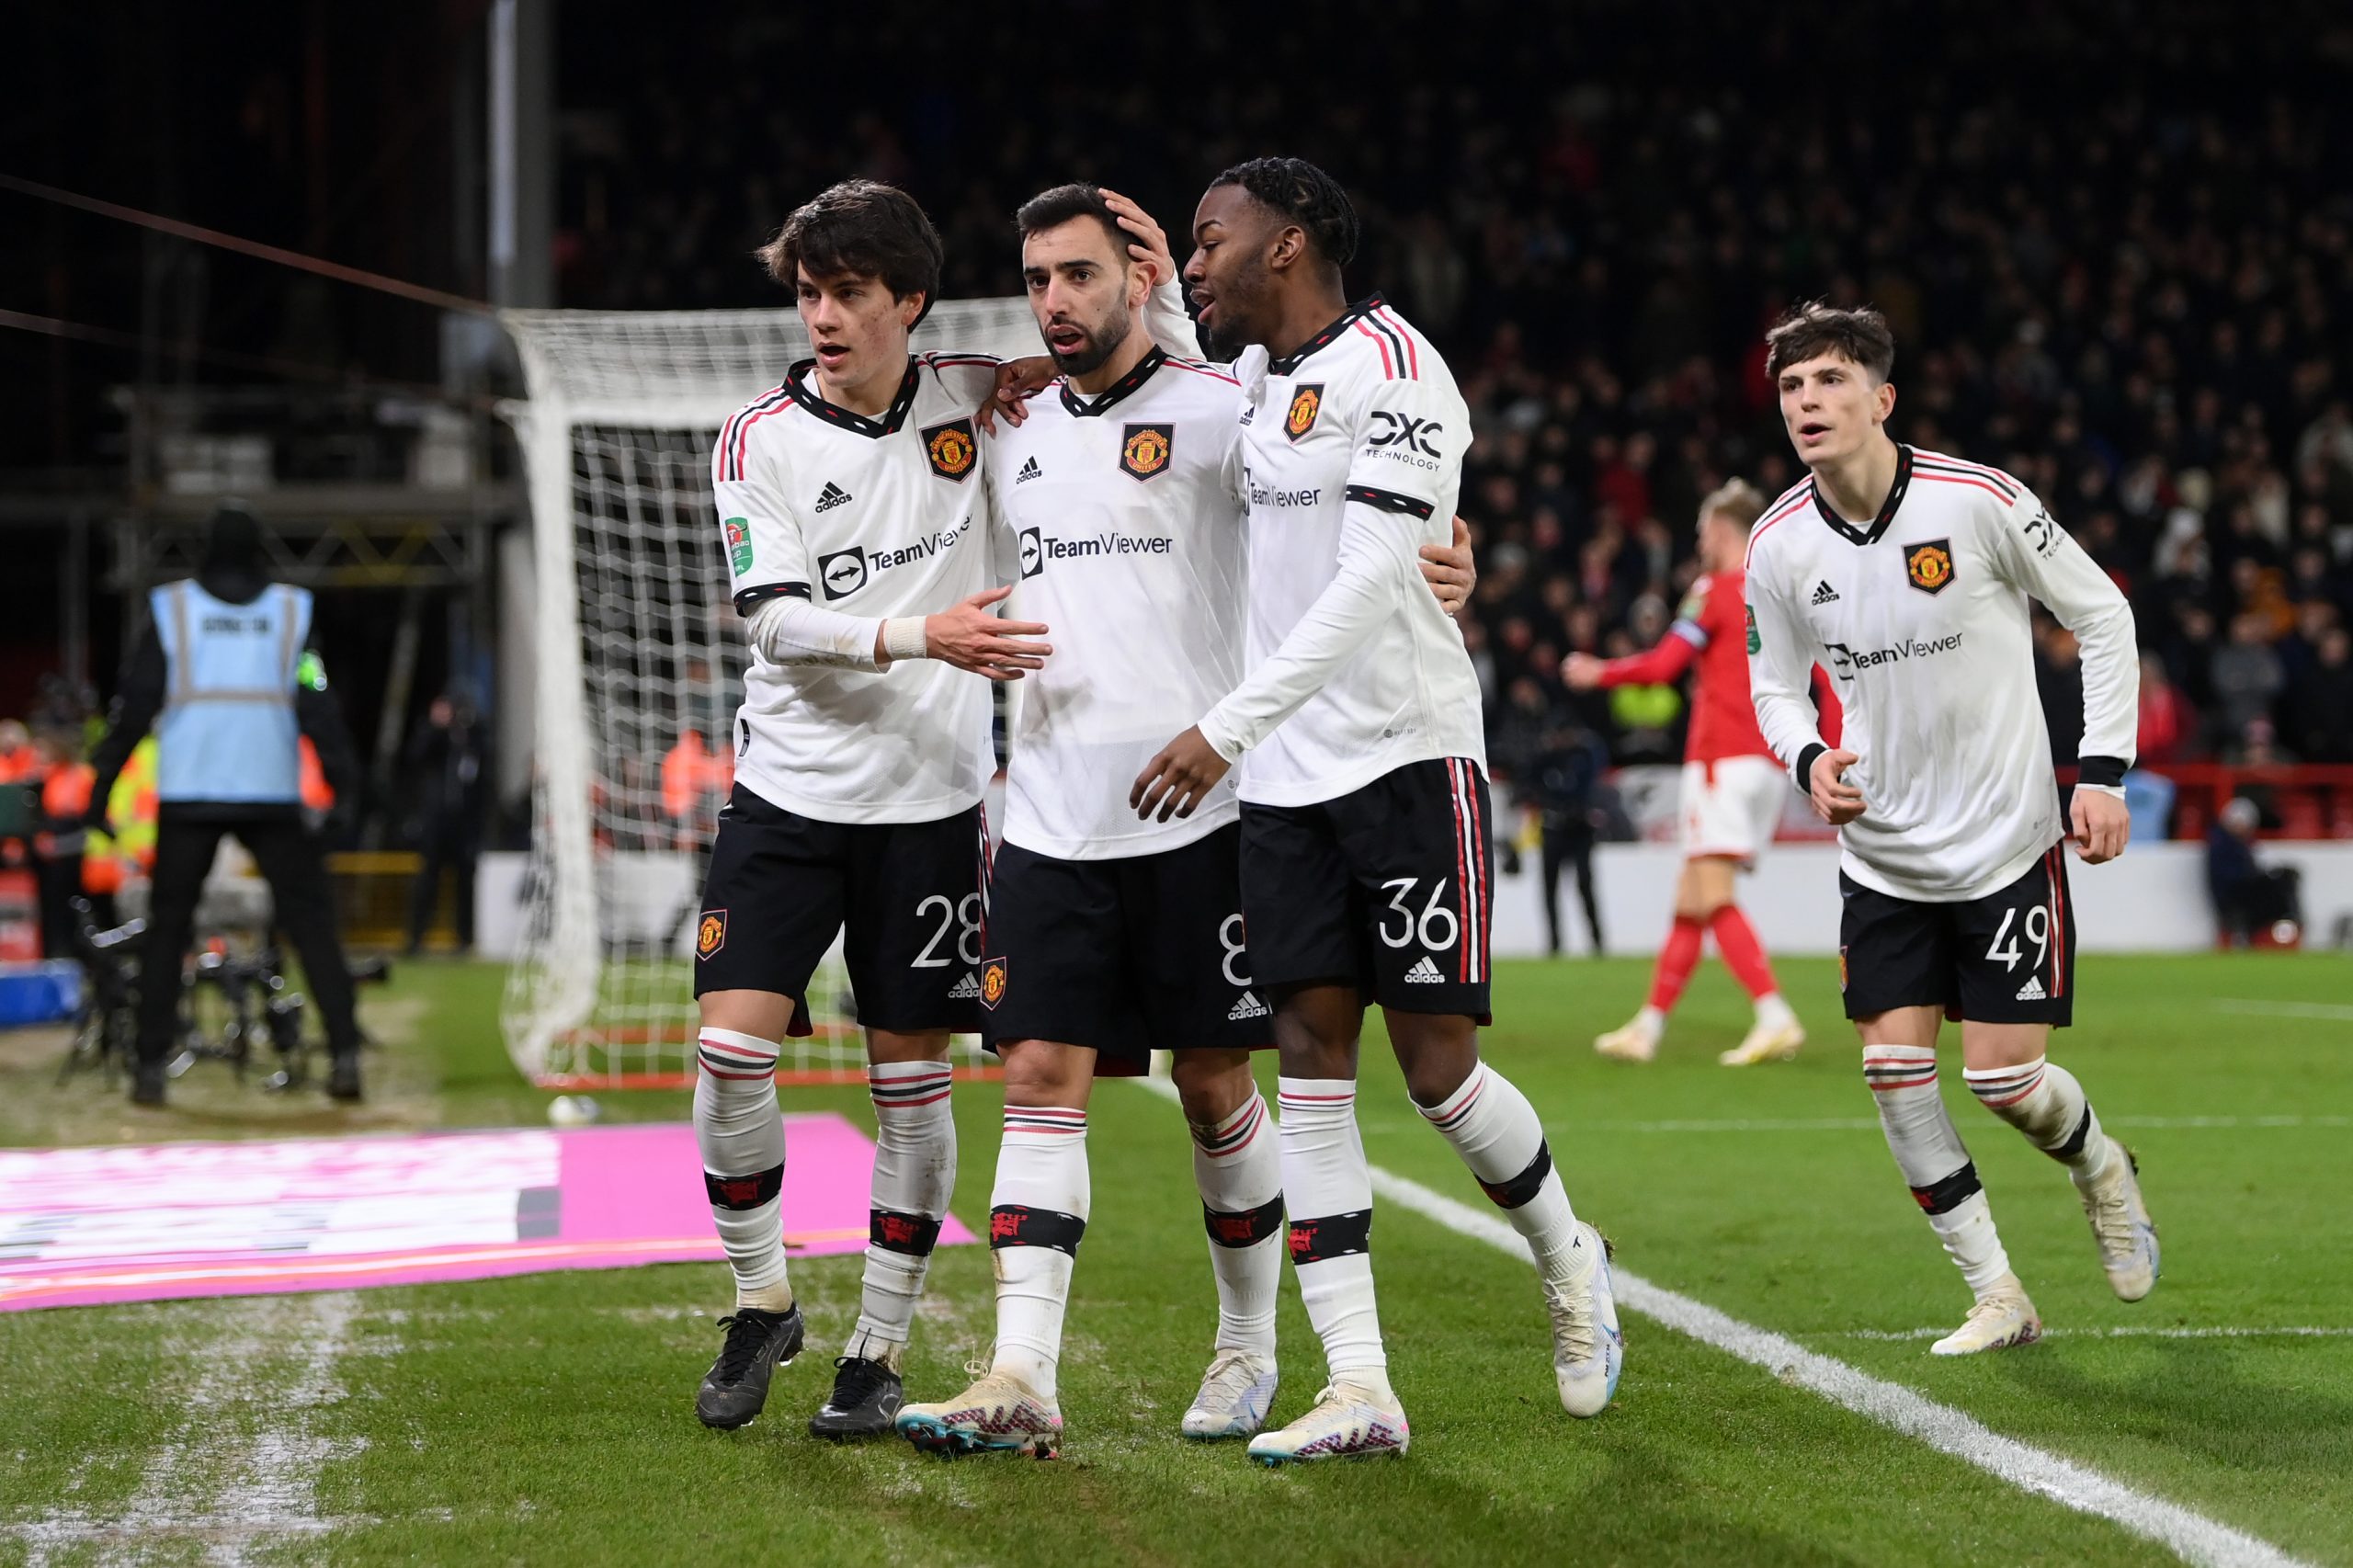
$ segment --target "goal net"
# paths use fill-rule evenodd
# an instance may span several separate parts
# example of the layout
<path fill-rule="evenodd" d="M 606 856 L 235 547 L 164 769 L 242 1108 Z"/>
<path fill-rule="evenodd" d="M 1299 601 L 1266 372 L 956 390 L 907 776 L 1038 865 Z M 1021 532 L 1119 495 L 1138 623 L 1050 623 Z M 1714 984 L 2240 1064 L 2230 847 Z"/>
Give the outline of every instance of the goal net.
<path fill-rule="evenodd" d="M 528 1078 L 548 1087 L 618 1087 L 689 1083 L 697 1016 L 690 976 L 703 861 L 733 770 L 729 735 L 746 659 L 711 498 L 710 453 L 722 422 L 808 353 L 797 312 L 789 310 L 673 312 L 506 312 L 501 318 L 518 347 L 528 400 L 506 407 L 525 452 L 534 551 L 536 722 L 531 860 L 524 942 L 508 975 L 501 1022 L 510 1054 Z M 853 1077 L 863 1068 L 855 1006 L 836 950 L 811 984 L 812 1038 L 786 1042 L 780 1079 Z M 1017 356 L 1037 351 L 1038 335 L 1027 303 L 1017 298 L 940 302 L 915 334 L 915 346 Z"/>

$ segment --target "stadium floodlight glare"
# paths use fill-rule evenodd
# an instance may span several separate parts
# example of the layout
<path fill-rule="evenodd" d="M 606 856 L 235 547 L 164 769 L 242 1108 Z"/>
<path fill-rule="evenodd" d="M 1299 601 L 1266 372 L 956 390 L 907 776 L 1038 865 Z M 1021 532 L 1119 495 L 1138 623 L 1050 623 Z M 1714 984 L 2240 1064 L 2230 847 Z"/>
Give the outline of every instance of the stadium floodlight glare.
<path fill-rule="evenodd" d="M 510 971 L 501 1018 L 510 1054 L 527 1077 L 550 1088 L 689 1083 L 697 1014 L 690 983 L 703 855 L 715 826 L 716 794 L 688 787 L 696 758 L 672 751 L 690 731 L 726 749 L 746 657 L 711 496 L 711 448 L 724 421 L 809 351 L 795 311 L 634 312 L 508 311 L 500 317 L 518 346 L 529 399 L 504 407 L 524 449 L 533 524 L 536 699 L 532 850 L 525 943 Z M 779 1076 L 856 1078 L 864 1062 L 838 950 L 811 984 L 812 1039 L 786 1042 Z M 1037 326 L 1023 299 L 943 301 L 915 334 L 915 346 L 1016 356 L 1038 351 Z M 672 803 L 691 802 L 676 819 L 665 804 L 665 759 L 674 767 Z"/>

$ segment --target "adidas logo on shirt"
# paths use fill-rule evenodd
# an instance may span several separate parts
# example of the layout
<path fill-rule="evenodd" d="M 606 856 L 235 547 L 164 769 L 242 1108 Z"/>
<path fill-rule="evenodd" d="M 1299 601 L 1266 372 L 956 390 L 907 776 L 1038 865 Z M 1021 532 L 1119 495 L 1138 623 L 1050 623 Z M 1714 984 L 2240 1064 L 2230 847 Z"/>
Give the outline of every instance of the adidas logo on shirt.
<path fill-rule="evenodd" d="M 1269 1016 L 1270 1010 L 1252 991 L 1245 989 L 1228 1015 L 1228 1021 L 1239 1021 Z"/>
<path fill-rule="evenodd" d="M 1811 598 L 1812 605 L 1817 606 L 1838 601 L 1839 597 L 1826 581 L 1820 581 Z"/>
<path fill-rule="evenodd" d="M 824 486 L 814 506 L 816 512 L 822 513 L 850 501 L 854 498 L 835 483 L 828 482 Z"/>
<path fill-rule="evenodd" d="M 2030 977 L 2028 981 L 2018 992 L 2014 999 L 2020 1001 L 2048 999 L 2039 975 Z"/>
<path fill-rule="evenodd" d="M 979 983 L 974 974 L 967 971 L 947 994 L 951 999 L 979 998 L 980 994 Z"/>
<path fill-rule="evenodd" d="M 1426 955 L 1408 970 L 1404 977 L 1404 981 L 1411 983 L 1443 983 L 1443 977 L 1432 960 Z"/>
<path fill-rule="evenodd" d="M 1034 455 L 1027 459 L 1016 476 L 1015 483 L 1017 484 L 1041 476 L 1041 471 Z"/>

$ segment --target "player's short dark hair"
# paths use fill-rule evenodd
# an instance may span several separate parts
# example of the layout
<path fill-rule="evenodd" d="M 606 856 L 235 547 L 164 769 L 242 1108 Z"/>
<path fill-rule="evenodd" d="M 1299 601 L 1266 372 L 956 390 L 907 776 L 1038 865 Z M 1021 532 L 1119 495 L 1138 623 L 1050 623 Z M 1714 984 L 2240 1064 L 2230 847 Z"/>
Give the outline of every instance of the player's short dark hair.
<path fill-rule="evenodd" d="M 1777 381 L 1782 370 L 1826 353 L 1836 353 L 1864 367 L 1876 381 L 1883 382 L 1890 378 L 1895 356 L 1894 341 L 1885 315 L 1871 308 L 1840 309 L 1818 300 L 1802 303 L 1787 312 L 1767 333 L 1767 376 Z"/>
<path fill-rule="evenodd" d="M 926 313 L 938 296 L 944 251 L 937 230 L 912 197 L 895 187 L 870 179 L 853 179 L 835 184 L 792 212 L 774 237 L 756 253 L 773 279 L 790 290 L 803 269 L 814 279 L 851 275 L 879 279 L 898 299 L 922 293 Z"/>
<path fill-rule="evenodd" d="M 1106 202 L 1099 187 L 1086 182 L 1073 182 L 1042 191 L 1023 204 L 1015 214 L 1017 232 L 1024 239 L 1081 218 L 1094 218 L 1103 225 L 1112 243 L 1113 256 L 1124 263 L 1128 258 L 1127 244 L 1130 237 Z"/>
<path fill-rule="evenodd" d="M 1334 268 L 1343 267 L 1353 258 L 1358 244 L 1359 224 L 1356 210 L 1342 187 L 1322 169 L 1302 158 L 1273 156 L 1249 160 L 1222 171 L 1211 183 L 1211 188 L 1237 184 L 1257 201 L 1302 229 L 1316 255 Z"/>

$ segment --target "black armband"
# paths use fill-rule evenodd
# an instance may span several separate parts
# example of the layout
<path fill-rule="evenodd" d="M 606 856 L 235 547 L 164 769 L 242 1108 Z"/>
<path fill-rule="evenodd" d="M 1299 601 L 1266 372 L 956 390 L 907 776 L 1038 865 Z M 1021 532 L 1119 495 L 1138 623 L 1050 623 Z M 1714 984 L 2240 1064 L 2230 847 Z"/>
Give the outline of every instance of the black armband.
<path fill-rule="evenodd" d="M 1381 511 L 1412 516 L 1426 521 L 1434 515 L 1435 508 L 1433 504 L 1397 493 L 1358 484 L 1346 486 L 1345 498 L 1348 501 L 1370 506 Z"/>
<path fill-rule="evenodd" d="M 765 585 L 745 588 L 733 595 L 733 605 L 739 616 L 748 619 L 759 606 L 772 599 L 790 597 L 810 601 L 813 596 L 808 583 L 789 582 Z"/>

